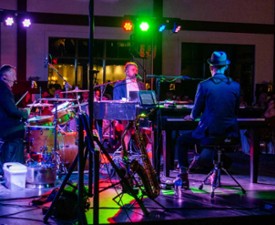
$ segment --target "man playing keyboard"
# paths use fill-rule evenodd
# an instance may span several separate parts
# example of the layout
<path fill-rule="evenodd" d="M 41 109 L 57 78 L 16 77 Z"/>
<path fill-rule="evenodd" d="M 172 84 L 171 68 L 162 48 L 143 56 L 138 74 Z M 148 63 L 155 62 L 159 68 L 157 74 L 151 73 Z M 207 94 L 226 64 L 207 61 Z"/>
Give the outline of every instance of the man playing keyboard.
<path fill-rule="evenodd" d="M 225 75 L 225 71 L 227 70 L 230 63 L 225 52 L 221 51 L 214 51 L 211 56 L 211 58 L 207 60 L 212 77 L 200 82 L 198 85 L 193 108 L 192 109 L 191 114 L 183 118 L 186 120 L 199 120 L 198 126 L 192 131 L 187 131 L 177 138 L 175 150 L 177 155 L 180 170 L 178 177 L 175 181 L 181 180 L 182 186 L 185 189 L 189 189 L 188 170 L 189 163 L 188 162 L 188 149 L 196 144 L 204 143 L 208 137 L 228 136 L 233 137 L 238 137 L 239 133 L 237 118 L 237 114 L 239 106 L 240 92 L 240 85 L 229 77 Z"/>

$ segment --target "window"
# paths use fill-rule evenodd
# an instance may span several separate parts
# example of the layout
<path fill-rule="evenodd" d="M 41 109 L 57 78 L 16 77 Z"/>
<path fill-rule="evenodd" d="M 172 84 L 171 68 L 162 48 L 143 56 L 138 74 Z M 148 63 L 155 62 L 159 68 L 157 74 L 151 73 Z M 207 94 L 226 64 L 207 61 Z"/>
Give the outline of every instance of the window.
<path fill-rule="evenodd" d="M 193 78 L 205 79 L 211 76 L 209 69 L 209 65 L 207 64 L 207 60 L 211 55 L 213 51 L 217 50 L 221 50 L 226 52 L 231 63 L 227 72 L 232 78 L 240 83 L 241 87 L 242 94 L 247 102 L 250 104 L 252 104 L 254 96 L 254 67 L 255 51 L 255 47 L 251 45 L 242 45 L 220 44 L 189 43 L 182 43 L 182 49 L 181 74 L 189 76 Z M 194 97 L 194 92 L 190 92 L 191 97 Z M 185 95 L 189 95 L 189 93 L 185 93 Z M 186 81 L 182 81 L 183 84 Z"/>
<path fill-rule="evenodd" d="M 89 67 L 89 40 L 85 39 L 56 37 L 49 38 L 49 60 L 58 70 L 72 86 L 77 86 L 84 89 L 89 88 L 89 75 L 88 71 Z M 93 57 L 94 85 L 104 83 L 108 81 L 115 81 L 124 77 L 124 64 L 132 58 L 130 51 L 130 41 L 120 40 L 94 40 L 93 53 Z M 54 71 L 50 70 L 49 71 L 48 83 L 59 83 L 63 85 L 65 84 L 60 77 Z"/>

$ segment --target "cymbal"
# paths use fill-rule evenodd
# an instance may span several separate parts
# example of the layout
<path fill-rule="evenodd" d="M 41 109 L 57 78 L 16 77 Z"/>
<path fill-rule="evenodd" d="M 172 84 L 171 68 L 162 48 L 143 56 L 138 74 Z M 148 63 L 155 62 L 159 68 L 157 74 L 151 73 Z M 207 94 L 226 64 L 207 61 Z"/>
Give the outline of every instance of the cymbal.
<path fill-rule="evenodd" d="M 45 103 L 32 103 L 34 104 L 29 104 L 26 106 L 31 107 L 49 107 L 53 106 L 53 104 Z"/>
<path fill-rule="evenodd" d="M 29 128 L 33 128 L 48 129 L 53 129 L 56 127 L 54 126 L 48 126 L 44 125 L 46 126 L 42 125 L 28 125 L 25 127 Z"/>
<path fill-rule="evenodd" d="M 63 93 L 78 93 L 85 92 L 89 92 L 89 90 L 73 89 L 75 90 L 66 91 L 60 92 Z"/>
<path fill-rule="evenodd" d="M 62 98 L 42 98 L 38 100 L 47 101 L 57 101 L 55 102 L 64 101 L 76 101 L 76 99 Z"/>
<path fill-rule="evenodd" d="M 53 115 L 49 115 L 47 116 L 38 116 L 32 117 L 27 120 L 29 122 L 27 123 L 38 125 L 45 125 L 47 123 L 52 123 L 54 118 L 54 116 Z"/>

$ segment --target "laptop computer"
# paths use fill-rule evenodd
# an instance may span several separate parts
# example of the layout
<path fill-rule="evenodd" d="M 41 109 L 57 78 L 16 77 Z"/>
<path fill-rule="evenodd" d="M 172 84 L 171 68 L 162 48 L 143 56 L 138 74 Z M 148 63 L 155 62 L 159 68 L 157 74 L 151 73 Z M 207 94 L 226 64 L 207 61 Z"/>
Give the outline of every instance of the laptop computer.
<path fill-rule="evenodd" d="M 153 107 L 157 106 L 157 103 L 155 91 L 151 90 L 142 90 L 138 92 L 139 96 L 139 101 L 141 106 L 146 107 Z"/>

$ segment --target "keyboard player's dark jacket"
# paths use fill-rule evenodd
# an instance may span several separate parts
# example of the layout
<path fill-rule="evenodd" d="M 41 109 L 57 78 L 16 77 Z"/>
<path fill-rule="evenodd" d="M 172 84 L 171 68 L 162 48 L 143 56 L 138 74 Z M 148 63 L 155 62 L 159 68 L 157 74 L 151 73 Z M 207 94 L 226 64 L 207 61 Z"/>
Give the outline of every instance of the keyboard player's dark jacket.
<path fill-rule="evenodd" d="M 113 95 L 113 100 L 121 100 L 122 98 L 126 98 L 127 96 L 127 88 L 126 90 L 127 85 L 126 84 L 126 80 L 123 80 L 116 82 L 114 86 Z M 137 81 L 139 89 L 140 90 L 145 90 L 145 86 L 143 82 L 139 81 Z"/>
<path fill-rule="evenodd" d="M 191 113 L 192 118 L 196 119 L 200 118 L 200 121 L 197 127 L 193 132 L 193 136 L 199 139 L 211 136 L 223 136 L 225 135 L 230 136 L 237 137 L 239 133 L 237 121 L 237 113 L 239 108 L 240 90 L 240 86 L 239 84 L 223 74 L 215 74 L 214 76 L 208 79 L 203 81 L 198 84 L 197 92 L 195 98 L 194 106 Z"/>

